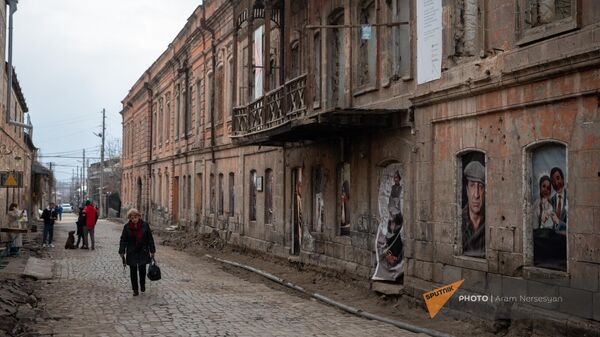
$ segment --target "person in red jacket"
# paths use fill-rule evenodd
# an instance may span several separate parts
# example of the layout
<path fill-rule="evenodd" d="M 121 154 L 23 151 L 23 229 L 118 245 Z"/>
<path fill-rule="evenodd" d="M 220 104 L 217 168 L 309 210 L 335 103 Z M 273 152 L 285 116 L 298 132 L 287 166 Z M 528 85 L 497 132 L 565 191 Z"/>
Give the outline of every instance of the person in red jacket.
<path fill-rule="evenodd" d="M 85 225 L 83 229 L 84 231 L 84 243 L 85 249 L 89 249 L 88 242 L 88 232 L 91 240 L 91 249 L 94 250 L 95 246 L 94 229 L 98 218 L 98 214 L 96 209 L 90 200 L 87 200 L 85 204 L 86 205 L 83 211 L 85 215 Z"/>

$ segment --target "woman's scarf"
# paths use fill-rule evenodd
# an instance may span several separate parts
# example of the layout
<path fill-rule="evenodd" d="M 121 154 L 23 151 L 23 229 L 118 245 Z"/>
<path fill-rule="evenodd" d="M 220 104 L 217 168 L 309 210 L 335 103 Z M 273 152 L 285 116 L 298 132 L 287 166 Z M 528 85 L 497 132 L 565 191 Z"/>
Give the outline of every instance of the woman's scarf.
<path fill-rule="evenodd" d="M 143 222 L 139 221 L 136 223 L 129 221 L 128 226 L 132 234 L 132 235 L 135 239 L 135 247 L 139 249 L 142 245 L 142 241 L 143 233 L 141 226 L 142 228 L 142 223 Z"/>

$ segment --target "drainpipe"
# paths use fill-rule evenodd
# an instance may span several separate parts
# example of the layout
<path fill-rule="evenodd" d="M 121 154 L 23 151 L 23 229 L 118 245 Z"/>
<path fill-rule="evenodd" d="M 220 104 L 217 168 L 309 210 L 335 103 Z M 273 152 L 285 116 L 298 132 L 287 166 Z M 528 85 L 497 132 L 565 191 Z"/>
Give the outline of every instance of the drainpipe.
<path fill-rule="evenodd" d="M 215 157 L 215 150 L 214 148 L 216 144 L 214 112 L 215 104 L 214 105 L 215 97 L 216 68 L 216 42 L 214 30 L 206 25 L 205 14 L 205 7 L 203 7 L 203 16 L 200 22 L 202 29 L 208 31 L 211 35 L 211 64 L 213 72 L 212 81 L 212 90 L 210 94 L 211 109 L 210 113 L 211 123 L 211 157 L 213 165 L 216 162 Z"/>
<path fill-rule="evenodd" d="M 10 111 L 11 113 L 11 101 L 13 89 L 13 77 L 12 54 L 13 18 L 14 11 L 16 13 L 18 0 L 7 0 L 7 4 L 9 5 L 9 16 L 8 39 L 8 80 L 7 97 L 6 116 L 6 120 L 7 124 L 23 127 L 32 130 L 32 125 L 11 120 Z"/>

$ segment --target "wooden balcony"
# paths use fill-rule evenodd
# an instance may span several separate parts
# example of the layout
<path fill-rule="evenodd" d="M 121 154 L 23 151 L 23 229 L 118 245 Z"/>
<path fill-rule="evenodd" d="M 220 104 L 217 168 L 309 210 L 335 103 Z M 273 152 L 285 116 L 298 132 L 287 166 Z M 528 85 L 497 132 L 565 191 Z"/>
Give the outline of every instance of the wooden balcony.
<path fill-rule="evenodd" d="M 252 102 L 247 105 L 233 108 L 233 124 L 232 137 L 234 140 L 269 131 L 275 129 L 292 121 L 305 116 L 307 111 L 305 100 L 306 82 L 306 73 L 269 92 L 265 95 Z"/>
<path fill-rule="evenodd" d="M 377 132 L 391 128 L 412 126 L 412 117 L 407 108 L 355 107 L 334 107 L 315 110 L 306 108 L 312 103 L 306 101 L 306 86 L 307 74 L 291 80 L 260 98 L 247 105 L 233 108 L 232 142 L 242 145 L 272 145 L 279 146 L 288 142 L 312 140 L 320 140 L 345 136 L 365 132 Z"/>

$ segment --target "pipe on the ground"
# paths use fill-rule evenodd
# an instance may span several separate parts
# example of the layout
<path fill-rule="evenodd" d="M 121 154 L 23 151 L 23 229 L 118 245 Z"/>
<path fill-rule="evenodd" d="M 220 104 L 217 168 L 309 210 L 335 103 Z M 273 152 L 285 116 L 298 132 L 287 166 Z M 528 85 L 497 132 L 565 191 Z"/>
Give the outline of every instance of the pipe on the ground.
<path fill-rule="evenodd" d="M 364 311 L 333 300 L 317 293 L 309 293 L 302 288 L 273 275 L 255 268 L 240 263 L 222 259 L 206 254 L 205 256 L 214 260 L 248 270 L 258 274 L 280 284 L 299 291 L 323 302 L 348 312 L 367 319 L 375 320 L 390 324 L 409 331 L 417 333 L 423 333 L 435 337 L 454 337 L 454 336 L 434 330 L 417 326 L 407 323 L 387 318 Z"/>

